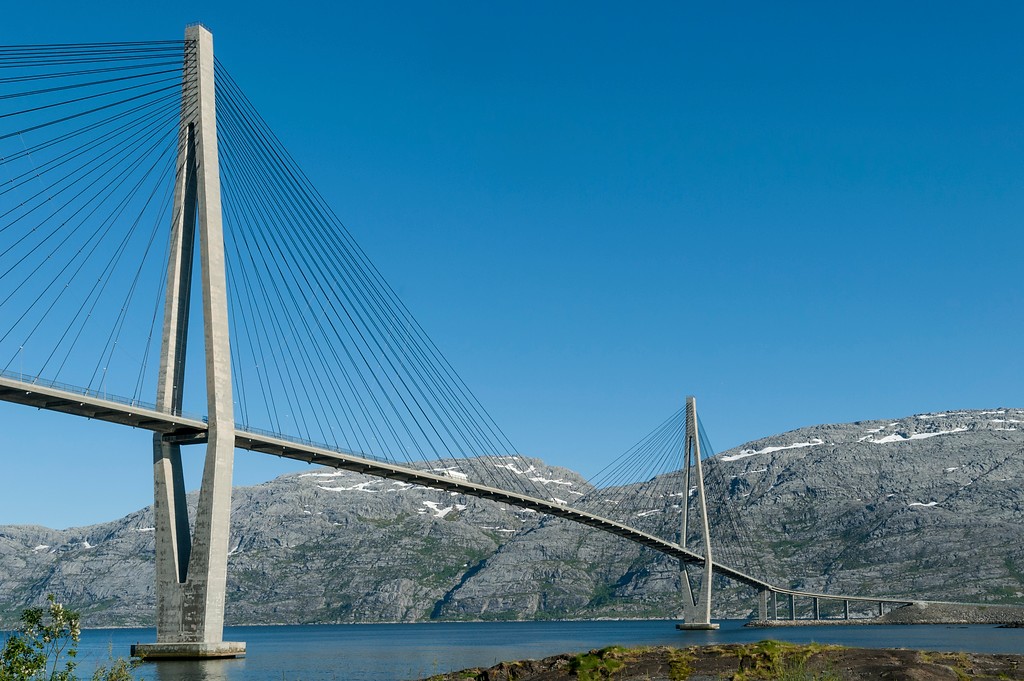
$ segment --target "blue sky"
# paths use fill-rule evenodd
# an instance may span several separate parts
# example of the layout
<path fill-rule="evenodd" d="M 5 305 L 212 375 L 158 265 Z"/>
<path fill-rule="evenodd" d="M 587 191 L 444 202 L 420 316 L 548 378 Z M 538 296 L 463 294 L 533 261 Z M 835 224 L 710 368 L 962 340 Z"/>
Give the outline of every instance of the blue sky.
<path fill-rule="evenodd" d="M 201 21 L 213 31 L 219 57 L 521 452 L 591 473 L 626 449 L 694 394 L 717 450 L 808 424 L 890 417 L 943 409 L 1021 406 L 1020 221 L 1024 214 L 1022 14 L 1016 3 L 861 3 L 839 8 L 818 3 L 645 4 L 640 8 L 614 3 L 344 3 L 294 6 L 261 2 L 108 3 L 102 6 L 61 2 L 7 7 L 0 42 L 39 43 L 179 38 L 187 22 Z M 109 519 L 151 503 L 149 435 L 0 404 L 0 453 L 4 458 L 0 523 L 37 523 L 60 527 Z M 235 483 L 255 483 L 296 466 L 240 452 Z"/>

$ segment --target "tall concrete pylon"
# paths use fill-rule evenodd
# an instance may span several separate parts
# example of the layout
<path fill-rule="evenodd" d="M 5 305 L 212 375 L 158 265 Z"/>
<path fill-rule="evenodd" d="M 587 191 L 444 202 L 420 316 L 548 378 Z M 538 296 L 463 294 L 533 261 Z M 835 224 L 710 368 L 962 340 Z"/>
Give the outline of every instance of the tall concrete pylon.
<path fill-rule="evenodd" d="M 679 542 L 683 548 L 687 548 L 690 516 L 690 490 L 695 487 L 699 517 L 699 530 L 702 540 L 704 561 L 701 572 L 701 577 L 696 594 L 689 569 L 685 562 L 681 560 L 680 567 L 683 595 L 683 623 L 676 625 L 680 629 L 704 630 L 720 628 L 718 624 L 711 621 L 712 556 L 709 529 L 709 525 L 701 459 L 699 431 L 695 397 L 689 395 L 686 399 L 684 452 L 685 462 L 681 528 Z"/>
<path fill-rule="evenodd" d="M 201 25 L 186 28 L 183 92 L 157 403 L 158 410 L 180 413 L 182 406 L 196 228 L 198 222 L 202 294 L 208 428 L 206 456 L 193 536 L 190 531 L 181 459 L 181 444 L 156 434 L 153 441 L 156 557 L 157 643 L 132 645 L 132 655 L 148 659 L 234 657 L 245 655 L 245 643 L 223 641 L 223 631 L 235 433 L 231 377 L 228 314 L 217 142 L 213 45 L 212 34 Z"/>

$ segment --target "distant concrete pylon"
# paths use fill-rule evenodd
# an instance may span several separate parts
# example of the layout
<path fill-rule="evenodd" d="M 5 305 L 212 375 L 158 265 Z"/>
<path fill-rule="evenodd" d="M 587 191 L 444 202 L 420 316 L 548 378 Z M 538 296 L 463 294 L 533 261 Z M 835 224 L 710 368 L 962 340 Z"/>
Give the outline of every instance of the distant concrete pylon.
<path fill-rule="evenodd" d="M 181 412 L 197 217 L 201 267 L 208 430 L 206 457 L 193 537 L 190 533 L 179 443 L 154 435 L 154 466 L 157 618 L 157 643 L 132 646 L 132 654 L 149 659 L 231 657 L 245 654 L 245 643 L 223 642 L 223 631 L 234 446 L 235 438 L 228 327 L 228 316 L 217 141 L 212 34 L 205 28 L 196 24 L 186 29 L 183 93 L 157 404 L 160 411 Z"/>
<path fill-rule="evenodd" d="M 718 629 L 720 625 L 711 622 L 712 559 L 707 508 L 701 460 L 699 431 L 695 398 L 690 396 L 686 397 L 684 455 L 685 459 L 681 530 L 679 543 L 683 548 L 687 548 L 689 530 L 690 500 L 691 489 L 695 488 L 700 518 L 699 531 L 702 537 L 704 561 L 698 591 L 695 595 L 690 572 L 685 562 L 681 561 L 680 567 L 683 592 L 683 611 L 684 623 L 677 625 L 678 629 Z"/>

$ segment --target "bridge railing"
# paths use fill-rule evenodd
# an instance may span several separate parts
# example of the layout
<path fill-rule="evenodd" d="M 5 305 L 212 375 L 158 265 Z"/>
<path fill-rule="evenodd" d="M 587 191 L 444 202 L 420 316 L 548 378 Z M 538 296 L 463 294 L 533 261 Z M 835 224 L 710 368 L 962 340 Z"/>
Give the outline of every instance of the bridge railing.
<path fill-rule="evenodd" d="M 132 407 L 150 410 L 199 421 L 207 422 L 207 417 L 178 410 L 168 410 L 159 408 L 154 403 L 118 395 L 101 390 L 92 389 L 47 379 L 34 375 L 0 369 L 0 377 L 18 381 L 26 384 L 40 386 L 90 398 L 99 399 Z"/>
<path fill-rule="evenodd" d="M 368 459 L 384 463 L 392 463 L 384 457 L 370 453 L 354 451 L 337 446 L 288 435 L 264 429 L 249 426 L 243 423 L 235 423 L 235 432 L 242 435 L 249 434 L 272 438 L 290 443 L 329 451 L 344 455 Z"/>

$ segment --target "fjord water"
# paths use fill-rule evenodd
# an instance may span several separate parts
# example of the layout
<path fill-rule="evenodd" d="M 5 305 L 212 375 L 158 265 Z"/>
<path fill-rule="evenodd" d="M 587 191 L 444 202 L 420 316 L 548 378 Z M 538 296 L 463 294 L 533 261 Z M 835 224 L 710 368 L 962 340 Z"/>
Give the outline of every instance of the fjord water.
<path fill-rule="evenodd" d="M 1024 654 L 1024 629 L 1001 629 L 988 625 L 956 626 L 933 625 L 800 627 L 765 629 L 744 628 L 741 621 L 723 621 L 719 631 L 685 632 L 676 630 L 672 621 L 568 621 L 554 622 L 446 623 L 227 627 L 224 640 L 247 641 L 248 653 L 245 659 L 201 662 L 162 662 L 142 665 L 135 674 L 151 681 L 391 681 L 423 678 L 437 673 L 475 666 L 489 666 L 503 660 L 539 658 L 564 652 L 577 652 L 612 645 L 689 645 L 750 642 L 771 638 L 794 642 L 818 642 L 860 647 L 900 647 L 933 650 Z M 79 655 L 81 676 L 87 678 L 95 664 L 107 659 L 108 651 L 126 656 L 131 643 L 156 640 L 153 629 L 84 630 Z"/>

